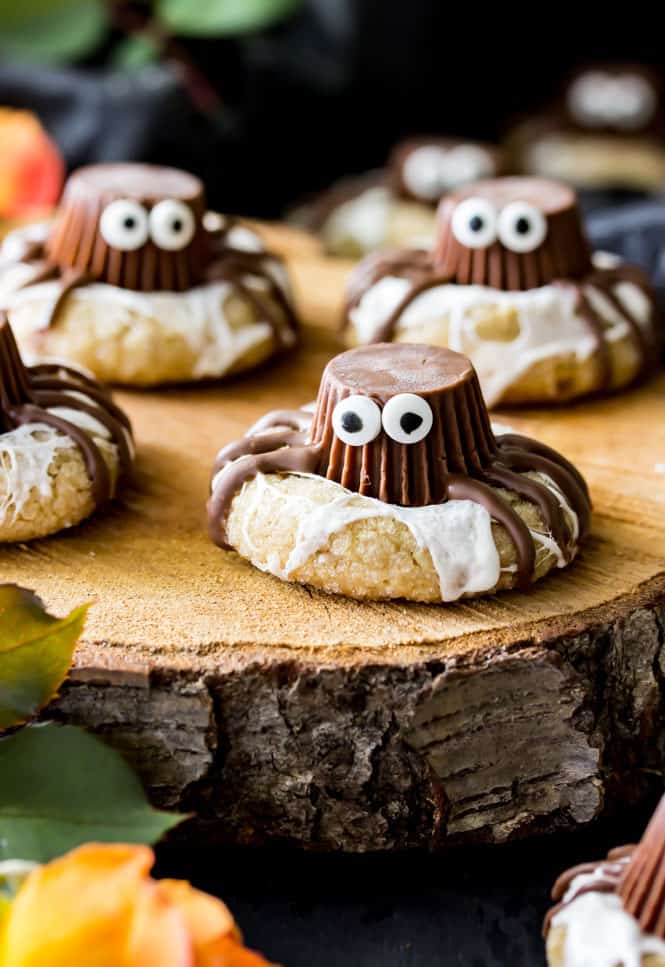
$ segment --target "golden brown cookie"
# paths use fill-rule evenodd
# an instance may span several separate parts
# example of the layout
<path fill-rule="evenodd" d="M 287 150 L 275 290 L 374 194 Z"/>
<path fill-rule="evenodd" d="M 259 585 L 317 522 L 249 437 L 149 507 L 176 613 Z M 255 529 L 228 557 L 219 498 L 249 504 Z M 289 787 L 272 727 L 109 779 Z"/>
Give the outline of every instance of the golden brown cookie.
<path fill-rule="evenodd" d="M 224 448 L 216 460 L 208 509 L 211 537 L 223 547 L 233 548 L 259 568 L 277 576 L 355 598 L 447 601 L 514 587 L 525 588 L 554 568 L 571 563 L 588 528 L 590 505 L 585 482 L 565 459 L 537 442 L 509 433 L 493 434 L 473 369 L 465 358 L 444 349 L 413 345 L 386 344 L 352 350 L 332 360 L 323 376 L 315 409 L 269 413 L 240 440 Z"/>
<path fill-rule="evenodd" d="M 345 320 L 348 339 L 353 345 L 386 340 L 424 342 L 450 347 L 469 356 L 476 368 L 488 404 L 565 401 L 592 393 L 616 390 L 636 380 L 655 364 L 662 339 L 662 324 L 652 288 L 642 271 L 611 256 L 591 253 L 583 230 L 574 192 L 562 184 L 536 179 L 507 178 L 477 183 L 448 196 L 440 205 L 438 237 L 432 250 L 398 250 L 367 257 L 350 279 Z"/>
<path fill-rule="evenodd" d="M 27 368 L 22 364 L 8 321 L 0 317 L 0 541 L 25 541 L 44 536 L 77 524 L 114 496 L 120 476 L 128 472 L 135 456 L 130 424 L 124 413 L 115 405 L 106 391 L 89 376 L 58 364 L 45 364 Z"/>
<path fill-rule="evenodd" d="M 19 230 L 7 237 L 0 252 L 0 296 L 23 352 L 37 360 L 55 355 L 87 368 L 104 381 L 143 386 L 220 377 L 255 366 L 277 352 L 292 347 L 296 340 L 295 317 L 287 274 L 280 259 L 268 252 L 258 235 L 243 224 L 206 212 L 203 188 L 197 178 L 177 170 L 136 164 L 95 166 L 78 170 L 68 181 L 60 210 L 53 224 Z"/>

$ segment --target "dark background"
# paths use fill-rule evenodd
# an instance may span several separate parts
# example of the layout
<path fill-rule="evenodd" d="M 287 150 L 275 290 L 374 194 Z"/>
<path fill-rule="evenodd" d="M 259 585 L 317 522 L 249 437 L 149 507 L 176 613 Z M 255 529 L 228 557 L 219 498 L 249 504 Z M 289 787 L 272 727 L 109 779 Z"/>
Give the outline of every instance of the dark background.
<path fill-rule="evenodd" d="M 31 65 L 0 64 L 0 103 L 35 109 L 64 152 L 70 169 L 85 162 L 134 159 L 176 164 L 199 173 L 206 181 L 211 203 L 222 210 L 269 217 L 337 177 L 381 165 L 395 140 L 412 133 L 440 133 L 499 139 L 513 117 L 536 110 L 554 95 L 569 69 L 593 60 L 633 61 L 658 67 L 664 62 L 662 32 L 645 5 L 594 16 L 580 6 L 523 9 L 502 5 L 494 14 L 483 4 L 454 8 L 442 0 L 309 0 L 294 20 L 243 40 L 183 40 L 183 52 L 195 63 L 222 106 L 196 108 L 179 64 L 154 65 L 128 78 L 105 67 L 105 50 L 76 68 L 39 69 Z M 647 816 L 640 812 L 575 833 L 530 842 L 437 855 L 323 856 L 280 850 L 212 851 L 204 844 L 186 849 L 166 845 L 160 849 L 158 873 L 185 877 L 226 899 L 251 944 L 289 967 L 437 967 L 543 967 L 544 957 L 540 926 L 553 880 L 567 866 L 603 855 L 608 847 L 637 838 Z M 604 213 L 593 228 L 596 241 L 656 270 L 665 293 L 665 266 L 661 257 L 665 212 L 649 207 L 619 216 Z"/>
<path fill-rule="evenodd" d="M 174 163 L 198 172 L 206 181 L 212 203 L 223 210 L 274 217 L 292 202 L 342 175 L 382 165 L 394 140 L 413 132 L 455 134 L 498 139 L 511 118 L 538 108 L 555 94 L 570 68 L 598 59 L 658 65 L 664 63 L 661 32 L 645 8 L 632 4 L 629 12 L 579 19 L 580 7 L 534 8 L 529 16 L 503 4 L 494 13 L 485 5 L 454 7 L 439 0 L 306 0 L 298 15 L 263 33 L 232 39 L 180 39 L 183 56 L 195 64 L 221 106 L 198 110 L 191 104 L 191 81 L 182 87 L 182 63 L 151 67 L 129 79 L 110 74 L 106 49 L 75 69 L 35 70 L 35 66 L 0 65 L 0 102 L 35 108 L 63 148 L 70 166 L 104 159 L 139 159 Z M 118 37 L 109 37 L 109 50 Z"/>
<path fill-rule="evenodd" d="M 549 906 L 549 892 L 558 875 L 573 864 L 604 856 L 610 847 L 639 839 L 649 814 L 643 810 L 594 825 L 585 830 L 520 843 L 454 851 L 435 855 L 420 854 L 347 856 L 309 854 L 277 849 L 216 851 L 206 848 L 184 849 L 166 846 L 159 851 L 158 875 L 189 876 L 196 885 L 221 896 L 238 919 L 247 943 L 286 967 L 486 967 L 545 967 L 545 957 L 541 929 L 543 917 Z"/>

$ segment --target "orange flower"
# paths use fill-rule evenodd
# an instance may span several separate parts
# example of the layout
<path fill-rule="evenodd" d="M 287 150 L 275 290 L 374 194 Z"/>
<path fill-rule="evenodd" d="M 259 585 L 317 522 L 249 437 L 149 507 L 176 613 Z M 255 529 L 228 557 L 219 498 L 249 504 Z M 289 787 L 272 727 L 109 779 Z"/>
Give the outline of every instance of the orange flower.
<path fill-rule="evenodd" d="M 62 187 L 64 175 L 64 163 L 57 148 L 47 135 L 37 118 L 29 112 L 0 107 L 0 143 L 2 147 L 0 154 L 0 218 L 14 219 L 39 215 L 48 211 L 57 201 Z"/>
<path fill-rule="evenodd" d="M 154 880 L 148 875 L 155 859 L 152 850 L 145 846 L 87 844 L 32 872 L 25 881 L 0 927 L 0 967 L 177 967 L 271 967 L 261 956 L 246 949 L 230 912 L 222 902 L 179 880 Z"/>

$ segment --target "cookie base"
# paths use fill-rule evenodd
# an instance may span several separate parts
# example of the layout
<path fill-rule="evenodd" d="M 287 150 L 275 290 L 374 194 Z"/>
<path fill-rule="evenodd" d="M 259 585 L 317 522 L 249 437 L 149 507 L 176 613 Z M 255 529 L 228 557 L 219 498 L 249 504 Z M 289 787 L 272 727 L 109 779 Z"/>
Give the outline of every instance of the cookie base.
<path fill-rule="evenodd" d="M 343 269 L 309 260 L 295 267 L 305 319 L 304 348 L 264 372 L 219 388 L 119 395 L 118 402 L 130 415 L 140 444 L 133 484 L 122 513 L 101 513 L 77 530 L 29 546 L 0 549 L 3 579 L 36 589 L 55 614 L 94 598 L 73 673 L 49 715 L 95 729 L 136 763 L 154 802 L 193 811 L 197 819 L 180 832 L 239 843 L 281 841 L 324 850 L 382 850 L 499 841 L 582 825 L 663 783 L 665 723 L 662 675 L 665 610 L 665 477 L 653 467 L 665 459 L 665 427 L 661 418 L 665 376 L 623 396 L 582 408 L 501 414 L 501 420 L 565 453 L 585 473 L 596 504 L 592 534 L 575 564 L 537 584 L 529 594 L 511 593 L 447 606 L 351 601 L 279 581 L 214 546 L 205 532 L 204 506 L 213 454 L 271 408 L 303 405 L 314 397 L 323 366 L 340 345 L 323 303 L 335 304 L 340 289 L 324 281 Z M 643 447 L 647 427 L 652 450 Z"/>

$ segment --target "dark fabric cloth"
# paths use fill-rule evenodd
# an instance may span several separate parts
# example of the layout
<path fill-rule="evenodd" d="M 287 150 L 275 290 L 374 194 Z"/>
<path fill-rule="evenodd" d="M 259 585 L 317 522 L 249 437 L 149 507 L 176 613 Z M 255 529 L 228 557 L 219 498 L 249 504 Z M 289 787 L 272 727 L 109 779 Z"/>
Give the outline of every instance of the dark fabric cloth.
<path fill-rule="evenodd" d="M 32 65 L 0 65 L 0 103 L 31 107 L 38 112 L 63 149 L 70 166 L 111 158 L 155 160 L 187 167 L 205 178 L 213 205 L 232 211 L 275 217 L 295 200 L 327 186 L 336 178 L 382 166 L 392 143 L 410 133 L 436 133 L 498 139 L 513 116 L 536 110 L 554 94 L 569 68 L 591 58 L 633 60 L 658 64 L 662 59 L 659 31 L 646 31 L 640 17 L 600 26 L 562 16 L 548 19 L 546 34 L 500 10 L 452 10 L 439 0 L 305 0 L 298 14 L 269 30 L 233 39 L 178 39 L 178 45 L 222 98 L 222 110 L 211 116 L 198 112 L 183 85 L 181 69 L 160 65 L 125 77 L 103 67 L 117 34 L 89 65 L 78 69 L 41 69 Z"/>
<path fill-rule="evenodd" d="M 640 265 L 650 274 L 659 296 L 661 306 L 665 309 L 665 197 L 659 199 L 627 205 L 620 208 L 594 212 L 587 220 L 587 226 L 594 248 L 613 252 L 621 256 L 628 262 Z"/>

